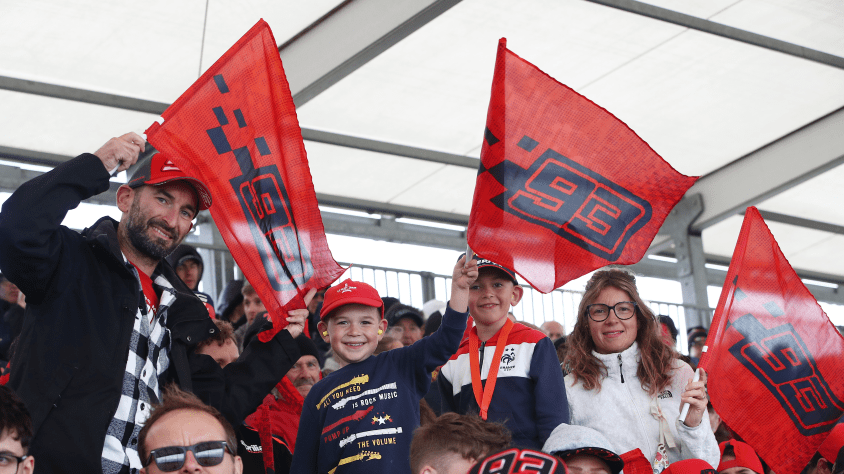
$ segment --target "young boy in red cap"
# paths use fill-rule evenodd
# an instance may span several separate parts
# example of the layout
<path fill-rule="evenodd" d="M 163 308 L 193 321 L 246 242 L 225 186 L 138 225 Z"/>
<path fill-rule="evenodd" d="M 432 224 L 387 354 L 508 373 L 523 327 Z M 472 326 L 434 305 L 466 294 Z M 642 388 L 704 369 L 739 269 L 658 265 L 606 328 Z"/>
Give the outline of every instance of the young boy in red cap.
<path fill-rule="evenodd" d="M 760 474 L 764 474 L 764 469 L 760 460 L 752 447 L 746 443 L 734 440 L 729 440 L 719 444 L 721 455 L 721 460 L 717 469 L 720 474 L 749 474 L 753 473 Z"/>
<path fill-rule="evenodd" d="M 468 294 L 469 310 L 475 324 L 454 356 L 443 366 L 437 380 L 442 398 L 442 409 L 462 414 L 477 413 L 485 420 L 501 422 L 513 433 L 513 445 L 539 450 L 556 427 L 570 421 L 563 376 L 553 343 L 542 332 L 508 320 L 508 311 L 522 299 L 523 291 L 512 271 L 486 259 L 477 260 L 479 272 L 477 280 L 468 290 L 461 290 Z"/>
<path fill-rule="evenodd" d="M 326 291 L 318 329 L 323 339 L 330 344 L 340 368 L 313 386 L 304 403 L 291 471 L 297 473 L 383 473 L 406 472 L 410 470 L 409 453 L 413 430 L 420 424 L 419 402 L 428 391 L 431 372 L 446 361 L 456 351 L 465 328 L 468 315 L 468 288 L 478 276 L 477 263 L 471 262 L 465 267 L 462 257 L 454 267 L 452 283 L 452 296 L 440 327 L 435 333 L 409 346 L 372 356 L 387 327 L 387 322 L 383 317 L 383 303 L 376 290 L 365 283 L 347 280 Z"/>

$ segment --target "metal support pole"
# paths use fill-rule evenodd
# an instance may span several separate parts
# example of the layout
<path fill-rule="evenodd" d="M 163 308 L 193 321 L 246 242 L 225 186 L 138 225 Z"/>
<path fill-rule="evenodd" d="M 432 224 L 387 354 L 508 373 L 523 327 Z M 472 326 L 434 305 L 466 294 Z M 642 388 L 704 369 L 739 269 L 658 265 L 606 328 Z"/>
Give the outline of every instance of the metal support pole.
<path fill-rule="evenodd" d="M 700 193 L 683 198 L 670 213 L 663 226 L 663 230 L 670 235 L 674 243 L 674 250 L 677 261 L 677 275 L 680 282 L 685 310 L 685 318 L 686 328 L 697 326 L 710 327 L 711 317 L 708 311 L 707 279 L 701 234 L 690 232 L 690 226 L 703 211 L 703 201 Z"/>
<path fill-rule="evenodd" d="M 430 272 L 421 272 L 420 274 L 422 285 L 423 303 L 431 300 L 436 298 L 435 283 L 435 275 Z"/>
<path fill-rule="evenodd" d="M 209 226 L 212 233 L 212 243 L 217 249 L 213 251 L 216 256 L 214 260 L 215 274 L 214 280 L 217 286 L 218 294 L 214 295 L 218 300 L 223 289 L 230 280 L 234 279 L 234 263 L 233 258 L 225 246 L 225 242 L 216 226 L 210 221 Z"/>

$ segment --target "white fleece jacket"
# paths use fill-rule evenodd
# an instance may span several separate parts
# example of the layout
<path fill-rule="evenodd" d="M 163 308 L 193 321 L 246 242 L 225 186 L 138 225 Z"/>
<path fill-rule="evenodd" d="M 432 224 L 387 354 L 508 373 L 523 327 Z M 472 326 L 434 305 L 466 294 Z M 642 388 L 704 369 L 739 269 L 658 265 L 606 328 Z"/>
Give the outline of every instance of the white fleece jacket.
<path fill-rule="evenodd" d="M 575 386 L 573 374 L 566 375 L 565 382 L 572 424 L 590 427 L 600 432 L 612 442 L 618 454 L 639 448 L 652 464 L 659 439 L 659 422 L 650 413 L 650 395 L 643 389 L 636 374 L 640 359 L 639 347 L 635 342 L 631 347 L 618 354 L 603 354 L 593 353 L 607 368 L 607 375 L 602 381 L 600 390 L 584 390 L 581 379 Z M 669 425 L 677 447 L 668 450 L 669 463 L 685 459 L 702 459 L 714 466 L 719 465 L 720 451 L 711 428 L 708 416 L 703 416 L 701 423 L 695 428 L 688 427 L 679 420 L 681 397 L 686 385 L 694 377 L 690 365 L 676 359 L 670 385 L 658 395 L 659 406 Z"/>

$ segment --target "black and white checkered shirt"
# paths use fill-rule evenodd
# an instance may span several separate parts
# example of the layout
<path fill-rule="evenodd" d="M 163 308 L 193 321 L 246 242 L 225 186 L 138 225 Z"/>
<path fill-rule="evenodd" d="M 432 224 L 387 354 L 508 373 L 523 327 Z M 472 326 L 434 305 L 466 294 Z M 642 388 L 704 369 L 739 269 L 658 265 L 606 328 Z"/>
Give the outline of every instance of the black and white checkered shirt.
<path fill-rule="evenodd" d="M 165 325 L 168 309 L 175 299 L 175 291 L 170 283 L 163 276 L 154 274 L 152 280 L 156 290 L 162 291 L 157 312 L 151 317 L 151 309 L 145 304 L 139 304 L 130 341 L 129 352 L 124 374 L 122 392 L 117 409 L 107 431 L 102 454 L 102 470 L 104 474 L 119 473 L 137 473 L 142 466 L 137 449 L 138 435 L 149 415 L 151 408 L 150 404 L 158 403 L 161 393 L 161 389 L 158 384 L 160 375 L 169 367 L 170 334 Z M 137 269 L 128 264 L 135 273 L 137 279 Z M 143 301 L 143 288 L 140 295 Z"/>

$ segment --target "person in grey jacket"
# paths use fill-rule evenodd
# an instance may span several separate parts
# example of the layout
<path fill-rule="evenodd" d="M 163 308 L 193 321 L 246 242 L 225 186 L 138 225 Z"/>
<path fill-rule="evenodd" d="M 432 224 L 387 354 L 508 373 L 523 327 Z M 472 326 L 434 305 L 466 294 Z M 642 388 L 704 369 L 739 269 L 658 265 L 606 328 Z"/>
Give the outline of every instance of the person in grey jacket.
<path fill-rule="evenodd" d="M 706 413 L 707 397 L 704 372 L 698 382 L 692 382 L 694 374 L 690 366 L 680 360 L 676 350 L 662 342 L 657 320 L 639 296 L 633 275 L 617 268 L 595 273 L 586 285 L 586 291 L 580 305 L 574 330 L 567 340 L 568 348 L 566 363 L 570 370 L 565 382 L 572 424 L 590 427 L 600 432 L 614 444 L 615 452 L 621 453 L 639 448 L 652 464 L 656 473 L 661 472 L 672 462 L 684 459 L 702 459 L 717 466 L 720 453 Z M 681 405 L 690 403 L 689 415 L 684 420 L 680 419 Z"/>

